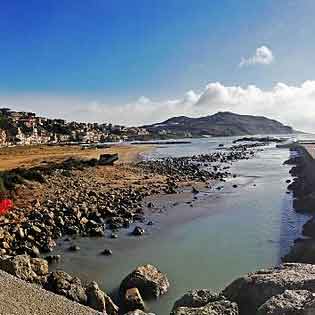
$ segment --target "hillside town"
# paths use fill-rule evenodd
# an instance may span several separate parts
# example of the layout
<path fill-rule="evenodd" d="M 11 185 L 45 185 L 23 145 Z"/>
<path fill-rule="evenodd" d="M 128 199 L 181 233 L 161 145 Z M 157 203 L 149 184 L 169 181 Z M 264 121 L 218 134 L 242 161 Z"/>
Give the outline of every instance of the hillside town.
<path fill-rule="evenodd" d="M 7 108 L 0 108 L 0 146 L 24 145 L 45 144 L 86 144 L 110 142 L 138 140 L 142 140 L 149 136 L 149 132 L 145 128 L 137 127 L 127 127 L 119 125 L 113 125 L 110 123 L 105 123 L 101 124 L 95 123 L 69 122 L 62 119 L 50 119 L 45 117 L 41 117 L 32 112 L 14 111 Z"/>

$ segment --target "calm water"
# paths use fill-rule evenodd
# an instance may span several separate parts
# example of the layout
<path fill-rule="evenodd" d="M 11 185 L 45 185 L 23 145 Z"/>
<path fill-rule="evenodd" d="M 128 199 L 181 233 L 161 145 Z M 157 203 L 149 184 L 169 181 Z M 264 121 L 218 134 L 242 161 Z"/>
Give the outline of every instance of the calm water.
<path fill-rule="evenodd" d="M 222 192 L 204 191 L 193 209 L 183 204 L 172 208 L 165 213 L 154 216 L 155 225 L 145 237 L 138 239 L 122 235 L 117 240 L 103 239 L 83 239 L 75 242 L 81 246 L 81 251 L 73 253 L 65 252 L 62 261 L 58 267 L 85 280 L 96 280 L 106 292 L 113 292 L 125 276 L 139 264 L 152 263 L 168 274 L 171 285 L 169 293 L 157 301 L 149 302 L 150 310 L 159 315 L 167 315 L 176 299 L 190 288 L 211 288 L 217 290 L 222 288 L 236 277 L 261 267 L 266 267 L 279 263 L 281 257 L 287 250 L 293 239 L 297 237 L 301 226 L 307 218 L 292 211 L 291 195 L 286 194 L 286 179 L 290 179 L 288 166 L 283 165 L 289 154 L 288 149 L 278 149 L 271 145 L 253 159 L 234 163 L 232 171 L 239 176 L 233 182 L 240 184 L 237 189 L 231 188 L 232 182 L 227 182 Z M 150 159 L 162 156 L 178 156 L 211 152 L 221 143 L 229 144 L 234 138 L 212 138 L 201 140 L 194 140 L 192 144 L 172 146 L 161 146 L 151 153 Z M 99 252 L 106 247 L 112 248 L 114 254 L 110 257 L 99 256 Z M 57 251 L 69 245 L 62 243 Z"/>

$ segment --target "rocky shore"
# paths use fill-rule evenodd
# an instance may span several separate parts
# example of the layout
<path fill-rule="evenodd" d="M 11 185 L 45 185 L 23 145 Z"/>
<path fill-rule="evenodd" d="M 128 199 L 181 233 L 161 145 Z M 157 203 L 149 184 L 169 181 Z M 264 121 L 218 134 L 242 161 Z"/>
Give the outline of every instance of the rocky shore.
<path fill-rule="evenodd" d="M 80 250 L 75 243 L 76 237 L 119 237 L 119 230 L 130 227 L 132 236 L 141 237 L 145 232 L 143 222 L 149 230 L 151 221 L 147 218 L 145 209 L 149 210 L 153 204 L 146 204 L 146 196 L 178 193 L 184 187 L 193 187 L 198 183 L 211 186 L 213 182 L 226 180 L 231 174 L 229 169 L 231 164 L 238 160 L 251 158 L 262 144 L 251 143 L 247 145 L 236 145 L 212 154 L 175 158 L 167 158 L 111 167 L 98 166 L 96 161 L 67 161 L 49 168 L 13 171 L 7 175 L 13 186 L 13 196 L 17 205 L 22 205 L 6 216 L 1 218 L 0 241 L 0 268 L 18 278 L 108 315 L 126 314 L 131 315 L 149 315 L 146 300 L 161 298 L 167 293 L 172 284 L 166 275 L 153 265 L 139 266 L 121 281 L 118 298 L 113 301 L 111 297 L 103 291 L 95 281 L 87 283 L 62 271 L 49 272 L 48 262 L 57 261 L 61 258 L 50 253 L 54 248 L 58 239 L 64 236 L 69 242 L 69 250 Z M 315 219 L 311 218 L 304 226 L 303 231 L 305 239 L 297 240 L 292 250 L 283 260 L 295 263 L 285 263 L 276 267 L 251 273 L 234 281 L 219 293 L 206 289 L 197 289 L 189 291 L 174 303 L 171 315 L 283 315 L 304 315 L 315 314 L 315 268 L 312 264 L 315 259 L 314 231 Z M 308 175 L 308 165 L 299 158 L 294 158 L 287 163 L 294 163 L 291 173 L 294 179 L 288 188 L 294 196 L 296 211 L 311 212 L 314 206 L 312 179 Z M 105 255 L 112 255 L 111 250 L 107 248 L 101 252 Z M 17 176 L 19 181 L 11 180 Z"/>
<path fill-rule="evenodd" d="M 103 237 L 118 238 L 120 229 L 133 227 L 132 236 L 140 237 L 147 231 L 136 223 L 147 224 L 147 230 L 152 223 L 146 217 L 145 209 L 150 209 L 153 205 L 145 203 L 146 197 L 163 194 L 176 194 L 184 187 L 192 187 L 200 182 L 207 186 L 233 175 L 228 171 L 232 163 L 242 159 L 248 159 L 254 156 L 255 151 L 252 145 L 233 147 L 224 151 L 190 157 L 170 158 L 109 166 L 101 166 L 95 158 L 87 160 L 70 158 L 62 162 L 52 162 L 26 169 L 16 169 L 1 173 L 5 185 L 14 201 L 15 208 L 5 216 L 0 217 L 0 268 L 22 279 L 39 285 L 46 289 L 98 310 L 105 311 L 110 315 L 117 314 L 118 308 L 95 282 L 83 285 L 80 280 L 61 271 L 48 273 L 48 262 L 58 262 L 61 256 L 51 254 L 58 239 L 63 238 L 69 241 L 69 250 L 81 250 L 74 242 L 77 237 Z M 145 266 L 139 279 L 143 282 L 143 273 L 151 275 L 150 281 L 146 280 L 143 287 L 137 282 L 124 280 L 120 288 L 124 288 L 119 304 L 121 312 L 133 311 L 133 307 L 125 307 L 133 303 L 141 306 L 143 299 L 147 298 L 152 276 L 159 273 L 155 267 Z M 168 287 L 166 278 L 164 288 L 153 289 L 148 297 L 156 297 L 165 293 Z M 103 255 L 111 255 L 111 249 L 103 249 Z M 197 188 L 192 188 L 193 192 L 198 193 Z"/>

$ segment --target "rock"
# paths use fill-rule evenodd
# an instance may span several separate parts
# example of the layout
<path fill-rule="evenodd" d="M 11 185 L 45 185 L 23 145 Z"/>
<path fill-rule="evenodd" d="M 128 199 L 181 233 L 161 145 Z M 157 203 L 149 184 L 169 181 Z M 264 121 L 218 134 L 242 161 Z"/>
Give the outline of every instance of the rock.
<path fill-rule="evenodd" d="M 102 312 L 106 311 L 105 301 L 104 292 L 100 290 L 97 283 L 93 281 L 86 287 L 87 305 L 96 310 Z"/>
<path fill-rule="evenodd" d="M 192 187 L 192 193 L 194 194 L 198 194 L 199 193 L 199 189 L 198 191 L 195 187 Z"/>
<path fill-rule="evenodd" d="M 61 256 L 59 255 L 49 255 L 43 258 L 46 259 L 48 263 L 55 263 L 60 261 L 61 260 Z"/>
<path fill-rule="evenodd" d="M 79 251 L 80 249 L 80 247 L 76 245 L 72 245 L 69 247 L 69 251 Z"/>
<path fill-rule="evenodd" d="M 105 249 L 100 253 L 103 255 L 108 256 L 112 255 L 112 250 L 105 248 L 107 249 Z"/>
<path fill-rule="evenodd" d="M 65 296 L 69 299 L 84 305 L 86 305 L 87 301 L 87 296 L 85 290 L 82 285 L 80 279 L 71 276 L 65 272 L 61 271 L 54 271 L 56 272 L 51 272 L 48 276 L 44 285 L 44 288 L 57 294 Z"/>
<path fill-rule="evenodd" d="M 40 252 L 38 248 L 36 246 L 32 246 L 31 253 L 30 253 L 32 257 L 39 257 L 40 256 Z"/>
<path fill-rule="evenodd" d="M 110 237 L 113 239 L 117 239 L 118 237 L 119 236 L 115 233 L 112 233 Z"/>
<path fill-rule="evenodd" d="M 119 311 L 119 309 L 118 307 L 112 300 L 108 295 L 104 294 L 105 300 L 106 309 L 106 313 L 109 315 L 118 315 Z"/>
<path fill-rule="evenodd" d="M 313 239 L 298 239 L 296 240 L 295 240 L 293 245 L 290 249 L 289 253 L 282 258 L 282 261 L 287 262 L 297 262 L 302 263 L 315 264 L 315 240 Z"/>
<path fill-rule="evenodd" d="M 36 274 L 40 276 L 44 276 L 48 274 L 49 270 L 48 269 L 48 263 L 45 259 L 37 258 L 31 258 L 31 261 L 30 259 L 32 269 Z"/>
<path fill-rule="evenodd" d="M 47 241 L 42 248 L 42 251 L 46 253 L 52 252 L 53 250 L 56 246 L 57 245 L 55 241 L 51 239 L 47 240 Z"/>
<path fill-rule="evenodd" d="M 135 311 L 131 311 L 125 314 L 126 315 L 154 315 L 156 314 L 150 313 L 145 313 L 144 311 L 140 310 L 133 310 Z"/>
<path fill-rule="evenodd" d="M 166 275 L 162 273 L 154 266 L 149 264 L 147 265 L 139 266 L 123 280 L 120 287 L 120 291 L 123 297 L 127 289 L 133 288 L 137 288 L 140 292 L 141 296 L 146 299 L 147 298 L 156 298 L 166 293 L 170 285 Z"/>
<path fill-rule="evenodd" d="M 138 226 L 136 226 L 133 231 L 132 234 L 132 235 L 137 236 L 141 236 L 145 233 L 144 229 Z"/>
<path fill-rule="evenodd" d="M 257 315 L 277 315 L 281 314 L 296 315 L 306 315 L 315 314 L 315 296 L 312 292 L 305 290 L 287 290 L 283 293 L 272 297 L 263 304 L 258 310 Z"/>
<path fill-rule="evenodd" d="M 124 307 L 126 311 L 131 311 L 139 309 L 140 310 L 145 310 L 145 305 L 143 300 L 138 289 L 136 288 L 129 288 L 131 289 L 127 289 L 124 298 Z"/>
<path fill-rule="evenodd" d="M 221 300 L 209 303 L 204 306 L 200 307 L 180 307 L 175 310 L 170 314 L 173 315 L 239 315 L 239 312 L 237 304 L 227 300 L 223 299 Z"/>
<path fill-rule="evenodd" d="M 303 226 L 303 230 L 302 232 L 304 236 L 309 236 L 307 237 L 315 238 L 315 218 L 313 217 L 307 221 Z"/>
<path fill-rule="evenodd" d="M 237 303 L 239 306 L 241 314 L 247 314 L 251 315 L 255 313 L 258 308 L 273 296 L 282 294 L 286 290 L 307 290 L 311 292 L 315 292 L 315 266 L 310 264 L 288 263 L 276 267 L 251 273 L 236 280 L 229 285 L 222 293 L 225 296 L 230 300 Z"/>
<path fill-rule="evenodd" d="M 174 305 L 173 310 L 177 309 L 179 307 L 200 307 L 204 306 L 209 303 L 212 302 L 219 300 L 220 298 L 219 294 L 207 289 L 196 289 L 190 291 L 184 295 L 178 300 L 176 301 Z"/>
<path fill-rule="evenodd" d="M 32 258 L 27 255 L 18 255 L 14 257 L 9 256 L 5 256 L 0 258 L 0 269 L 5 271 L 23 280 L 30 282 L 40 282 L 42 276 L 48 273 L 48 265 L 46 261 L 42 259 L 37 258 L 37 259 Z"/>

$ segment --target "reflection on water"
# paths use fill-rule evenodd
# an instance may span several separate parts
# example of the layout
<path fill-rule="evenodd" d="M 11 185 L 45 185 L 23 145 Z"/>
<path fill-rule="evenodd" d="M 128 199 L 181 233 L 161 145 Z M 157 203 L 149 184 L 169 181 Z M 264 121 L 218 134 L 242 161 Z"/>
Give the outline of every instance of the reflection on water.
<path fill-rule="evenodd" d="M 81 248 L 81 252 L 65 253 L 62 261 L 58 267 L 85 280 L 96 280 L 108 292 L 115 290 L 125 276 L 139 264 L 152 263 L 168 274 L 171 284 L 171 288 L 168 294 L 160 299 L 149 303 L 152 311 L 160 315 L 168 315 L 175 300 L 190 288 L 204 288 L 221 289 L 235 277 L 262 267 L 266 267 L 279 263 L 281 257 L 298 234 L 301 225 L 306 218 L 292 211 L 291 195 L 286 193 L 286 181 L 289 177 L 289 166 L 283 165 L 289 154 L 287 149 L 277 149 L 271 145 L 253 159 L 234 163 L 231 171 L 239 176 L 235 181 L 240 185 L 237 189 L 231 189 L 231 184 L 227 183 L 222 191 L 216 194 L 204 194 L 195 207 L 187 209 L 182 204 L 168 211 L 174 211 L 173 217 L 178 217 L 178 223 L 166 224 L 173 214 L 160 214 L 160 222 L 153 227 L 148 236 L 138 239 L 122 235 L 118 240 L 102 239 L 83 239 L 77 241 Z M 192 144 L 162 147 L 154 151 L 153 157 L 194 154 L 209 152 L 217 148 L 219 143 L 230 144 L 233 138 L 214 138 L 203 140 L 194 140 Z M 113 249 L 113 256 L 109 257 L 99 256 L 100 251 L 107 247 Z M 179 218 L 190 210 L 190 219 L 184 221 Z M 61 243 L 59 251 L 67 245 Z M 153 219 L 159 221 L 159 215 Z"/>

